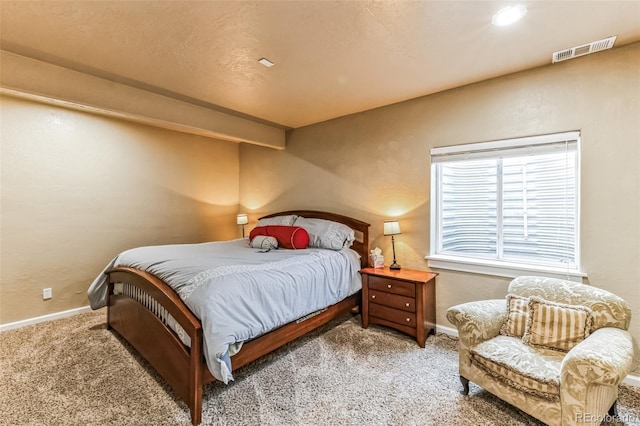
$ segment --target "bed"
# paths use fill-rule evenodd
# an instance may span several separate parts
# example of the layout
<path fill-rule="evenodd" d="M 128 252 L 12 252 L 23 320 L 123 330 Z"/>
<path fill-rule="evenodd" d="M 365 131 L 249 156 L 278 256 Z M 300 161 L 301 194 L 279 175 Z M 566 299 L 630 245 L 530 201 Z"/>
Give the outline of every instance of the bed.
<path fill-rule="evenodd" d="M 347 291 L 330 289 L 329 306 L 295 306 L 295 317 L 288 318 L 286 323 L 280 324 L 287 316 L 283 314 L 275 319 L 255 319 L 254 324 L 266 323 L 267 330 L 252 330 L 247 339 L 229 336 L 226 330 L 226 318 L 236 314 L 231 310 L 217 326 L 202 309 L 192 301 L 205 298 L 196 293 L 209 284 L 199 287 L 202 278 L 215 274 L 216 285 L 235 287 L 249 286 L 251 296 L 233 299 L 240 302 L 256 298 L 247 305 L 258 305 L 258 300 L 279 298 L 255 293 L 260 284 L 256 277 L 274 278 L 282 267 L 262 266 L 263 254 L 251 254 L 257 264 L 249 267 L 253 272 L 253 278 L 242 277 L 250 284 L 236 281 L 229 271 L 247 267 L 235 265 L 220 266 L 197 273 L 188 282 L 190 286 L 175 286 L 175 273 L 170 270 L 170 261 L 158 269 L 153 261 L 137 263 L 133 261 L 115 263 L 116 258 L 94 282 L 88 292 L 93 309 L 107 305 L 107 325 L 133 346 L 152 366 L 187 405 L 194 425 L 201 423 L 203 386 L 216 380 L 232 379 L 232 372 L 335 318 L 343 313 L 357 310 L 360 303 L 360 288 Z M 330 250 L 275 250 L 280 255 L 288 256 L 287 260 L 279 261 L 278 265 L 290 265 L 291 271 L 282 281 L 301 281 L 294 272 L 300 263 L 302 269 L 307 262 L 318 270 L 331 269 L 323 263 L 316 267 L 314 262 L 351 262 L 351 270 L 366 266 L 368 262 L 369 224 L 353 218 L 332 213 L 308 210 L 296 210 L 275 213 L 265 216 L 260 220 L 294 216 L 310 219 L 322 219 L 345 225 L 353 230 L 354 240 L 350 248 L 334 252 Z M 246 240 L 236 240 L 225 243 L 210 243 L 201 245 L 208 250 L 224 250 L 229 258 L 242 247 L 255 253 L 256 249 L 249 248 Z M 216 350 L 219 344 L 226 344 L 237 338 L 239 343 L 229 344 L 226 357 Z M 275 285 L 284 296 L 290 291 L 281 288 L 279 283 Z M 265 256 L 276 256 L 274 252 Z M 221 304 L 215 310 L 223 309 Z"/>

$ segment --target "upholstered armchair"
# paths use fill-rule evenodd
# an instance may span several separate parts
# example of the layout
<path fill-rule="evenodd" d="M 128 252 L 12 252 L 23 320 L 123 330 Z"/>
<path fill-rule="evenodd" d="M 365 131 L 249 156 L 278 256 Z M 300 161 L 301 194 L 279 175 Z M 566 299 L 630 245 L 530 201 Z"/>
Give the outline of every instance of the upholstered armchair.
<path fill-rule="evenodd" d="M 631 316 L 630 308 L 623 299 L 607 291 L 587 285 L 563 280 L 539 277 L 518 277 L 510 283 L 506 300 L 487 300 L 467 303 L 451 307 L 447 312 L 447 319 L 457 327 L 459 335 L 459 372 L 464 394 L 468 394 L 470 381 L 548 425 L 599 425 L 609 414 L 614 415 L 619 385 L 632 368 L 634 352 L 631 335 L 627 332 Z"/>

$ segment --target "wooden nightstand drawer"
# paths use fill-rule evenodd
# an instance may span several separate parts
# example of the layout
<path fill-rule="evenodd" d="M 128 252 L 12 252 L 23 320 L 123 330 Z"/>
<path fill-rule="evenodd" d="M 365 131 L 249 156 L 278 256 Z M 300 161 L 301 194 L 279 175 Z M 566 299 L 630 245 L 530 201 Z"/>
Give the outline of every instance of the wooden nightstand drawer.
<path fill-rule="evenodd" d="M 377 290 L 396 294 L 408 297 L 415 298 L 415 284 L 382 277 L 370 276 L 368 282 L 368 286 L 369 290 Z"/>
<path fill-rule="evenodd" d="M 416 312 L 415 300 L 414 298 L 402 296 L 391 293 L 384 292 L 375 290 L 369 290 L 369 302 L 394 308 L 409 312 Z"/>
<path fill-rule="evenodd" d="M 373 303 L 369 303 L 369 316 L 376 317 L 380 318 L 410 327 L 416 327 L 416 318 L 415 314 L 396 309 L 391 308 Z"/>

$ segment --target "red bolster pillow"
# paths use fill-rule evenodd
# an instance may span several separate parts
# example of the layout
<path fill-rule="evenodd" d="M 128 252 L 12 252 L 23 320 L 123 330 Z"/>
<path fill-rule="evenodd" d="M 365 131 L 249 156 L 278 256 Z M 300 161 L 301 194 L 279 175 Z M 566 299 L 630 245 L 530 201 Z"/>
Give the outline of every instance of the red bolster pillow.
<path fill-rule="evenodd" d="M 251 231 L 249 237 L 251 242 L 255 236 L 264 235 L 276 238 L 280 247 L 290 249 L 305 249 L 308 247 L 310 239 L 307 231 L 303 228 L 295 226 L 271 225 L 266 226 L 258 226 Z"/>

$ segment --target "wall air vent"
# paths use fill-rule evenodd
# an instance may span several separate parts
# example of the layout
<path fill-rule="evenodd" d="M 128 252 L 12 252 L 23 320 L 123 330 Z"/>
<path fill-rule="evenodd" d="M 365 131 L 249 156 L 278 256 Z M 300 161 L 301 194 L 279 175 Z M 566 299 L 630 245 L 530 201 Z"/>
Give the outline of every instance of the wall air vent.
<path fill-rule="evenodd" d="M 560 51 L 554 52 L 552 62 L 554 63 L 566 60 L 585 55 L 612 48 L 616 40 L 617 36 L 613 36 L 607 38 L 592 42 L 588 44 L 578 46 Z"/>

